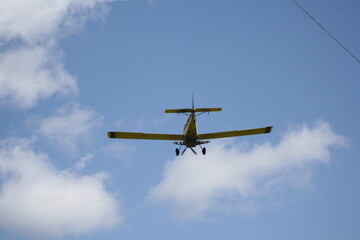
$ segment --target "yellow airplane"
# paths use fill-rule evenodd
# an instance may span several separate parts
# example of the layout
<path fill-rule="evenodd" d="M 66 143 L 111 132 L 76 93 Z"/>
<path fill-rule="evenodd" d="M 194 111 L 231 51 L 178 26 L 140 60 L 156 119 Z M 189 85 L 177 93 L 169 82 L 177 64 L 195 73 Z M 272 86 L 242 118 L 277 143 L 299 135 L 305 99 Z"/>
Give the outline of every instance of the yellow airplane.
<path fill-rule="evenodd" d="M 130 139 L 162 140 L 173 140 L 175 145 L 180 145 L 180 147 L 175 149 L 177 157 L 180 153 L 180 151 L 182 146 L 185 146 L 184 150 L 180 154 L 183 155 L 187 148 L 190 148 L 194 154 L 197 154 L 193 148 L 199 145 L 202 150 L 202 154 L 205 155 L 206 153 L 206 148 L 201 146 L 203 144 L 209 143 L 208 139 L 224 138 L 241 136 L 259 134 L 270 133 L 273 127 L 271 126 L 263 128 L 250 129 L 244 130 L 240 130 L 221 132 L 198 134 L 197 124 L 196 121 L 196 117 L 204 113 L 214 112 L 223 110 L 220 108 L 194 108 L 194 98 L 192 104 L 192 108 L 184 109 L 169 109 L 165 110 L 165 113 L 173 113 L 184 114 L 188 116 L 187 120 L 184 127 L 183 134 L 161 134 L 149 133 L 127 132 L 108 132 L 107 134 L 109 138 Z"/>

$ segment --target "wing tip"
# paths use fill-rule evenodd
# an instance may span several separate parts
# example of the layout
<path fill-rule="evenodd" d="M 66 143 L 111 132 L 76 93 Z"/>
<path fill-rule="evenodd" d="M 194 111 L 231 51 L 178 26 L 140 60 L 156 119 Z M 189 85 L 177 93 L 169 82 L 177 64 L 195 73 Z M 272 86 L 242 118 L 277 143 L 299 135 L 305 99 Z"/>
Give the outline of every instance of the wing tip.
<path fill-rule="evenodd" d="M 107 132 L 108 138 L 115 138 L 115 132 Z"/>
<path fill-rule="evenodd" d="M 265 133 L 271 133 L 273 126 L 269 126 L 265 128 Z"/>

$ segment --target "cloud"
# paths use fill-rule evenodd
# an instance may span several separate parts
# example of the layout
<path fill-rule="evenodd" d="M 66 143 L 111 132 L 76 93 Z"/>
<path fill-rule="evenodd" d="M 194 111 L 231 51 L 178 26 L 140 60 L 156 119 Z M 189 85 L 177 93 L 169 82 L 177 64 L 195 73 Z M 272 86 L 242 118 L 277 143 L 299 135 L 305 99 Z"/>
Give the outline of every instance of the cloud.
<path fill-rule="evenodd" d="M 102 152 L 108 156 L 115 158 L 121 159 L 127 161 L 128 161 L 128 158 L 126 158 L 129 154 L 130 153 L 135 151 L 135 149 L 133 146 L 127 145 L 123 143 L 119 142 L 114 142 L 106 145 L 101 148 Z"/>
<path fill-rule="evenodd" d="M 5 139 L 0 142 L 0 177 L 1 181 L 0 194 L 0 227 L 9 231 L 36 236 L 59 237 L 67 235 L 78 235 L 99 229 L 112 227 L 121 221 L 122 217 L 119 212 L 119 204 L 113 195 L 106 191 L 104 183 L 108 176 L 100 172 L 90 175 L 79 176 L 75 171 L 59 171 L 50 164 L 50 160 L 46 154 L 34 152 L 31 147 L 31 141 L 27 139 Z"/>
<path fill-rule="evenodd" d="M 75 171 L 84 169 L 89 161 L 93 159 L 94 156 L 91 154 L 87 154 L 81 158 L 73 167 L 73 168 Z"/>
<path fill-rule="evenodd" d="M 108 3 L 113 0 L 59 0 L 55 1 L 41 0 L 24 0 L 20 1 L 6 0 L 1 0 L 0 5 L 0 54 L 0 101 L 9 103 L 18 108 L 27 109 L 35 106 L 39 100 L 48 98 L 58 93 L 64 95 L 77 93 L 77 86 L 75 77 L 66 71 L 62 59 L 62 51 L 56 47 L 58 40 L 71 33 L 79 30 L 88 19 L 101 17 L 109 11 Z"/>
<path fill-rule="evenodd" d="M 25 47 L 18 49 L 11 49 L 5 52 L 0 55 L 0 98 L 6 99 L 9 102 L 18 107 L 25 109 L 35 106 L 38 100 L 50 97 L 56 93 L 64 95 L 75 94 L 78 92 L 76 81 L 76 79 L 68 73 L 57 55 L 59 55 L 56 51 L 47 46 L 36 46 L 34 47 Z"/>
<path fill-rule="evenodd" d="M 34 42 L 41 41 L 45 39 L 57 37 L 65 32 L 80 28 L 79 26 L 83 25 L 86 19 L 96 16 L 100 16 L 108 11 L 107 3 L 112 1 L 110 0 L 59 0 L 55 1 L 41 0 L 23 0 L 21 1 L 5 0 L 0 1 L 0 39 L 9 40 L 19 38 L 28 42 Z"/>
<path fill-rule="evenodd" d="M 268 143 L 257 145 L 247 150 L 225 141 L 209 145 L 208 156 L 195 156 L 190 152 L 167 163 L 163 175 L 163 180 L 149 191 L 149 198 L 156 202 L 169 204 L 172 208 L 176 218 L 186 220 L 200 218 L 206 213 L 212 210 L 227 209 L 237 209 L 241 211 L 252 211 L 256 206 L 256 201 L 280 189 L 291 187 L 306 187 L 310 184 L 313 167 L 318 163 L 328 164 L 330 159 L 330 148 L 336 146 L 344 146 L 346 141 L 344 137 L 338 135 L 332 131 L 328 123 L 319 121 L 315 126 L 311 127 L 304 125 L 298 128 L 292 128 L 283 136 L 277 145 L 272 145 Z"/>
<path fill-rule="evenodd" d="M 79 141 L 85 139 L 90 134 L 92 129 L 97 126 L 101 125 L 102 117 L 92 110 L 87 108 L 83 108 L 78 104 L 74 103 L 72 104 L 68 104 L 61 108 L 59 108 L 53 116 L 47 117 L 37 121 L 39 126 L 37 130 L 38 133 L 48 138 L 52 141 L 63 150 L 67 151 L 68 153 L 73 154 L 77 152 L 77 146 Z"/>

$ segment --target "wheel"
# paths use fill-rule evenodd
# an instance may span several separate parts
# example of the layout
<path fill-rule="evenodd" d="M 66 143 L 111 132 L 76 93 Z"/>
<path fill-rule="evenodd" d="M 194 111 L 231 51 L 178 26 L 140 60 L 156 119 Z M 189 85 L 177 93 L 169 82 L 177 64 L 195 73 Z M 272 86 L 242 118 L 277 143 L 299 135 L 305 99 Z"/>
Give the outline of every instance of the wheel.
<path fill-rule="evenodd" d="M 206 147 L 202 148 L 202 152 L 204 156 L 206 153 L 206 148 L 204 148 Z"/>
<path fill-rule="evenodd" d="M 176 156 L 179 156 L 180 152 L 180 151 L 177 147 L 175 151 L 176 152 Z"/>

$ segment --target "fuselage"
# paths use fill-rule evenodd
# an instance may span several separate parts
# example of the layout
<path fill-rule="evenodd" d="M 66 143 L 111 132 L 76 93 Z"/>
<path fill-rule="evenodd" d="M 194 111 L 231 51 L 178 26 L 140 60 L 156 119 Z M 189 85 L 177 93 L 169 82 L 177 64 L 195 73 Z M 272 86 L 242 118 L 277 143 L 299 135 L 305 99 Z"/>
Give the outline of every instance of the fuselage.
<path fill-rule="evenodd" d="M 197 144 L 198 133 L 196 120 L 196 116 L 194 112 L 192 112 L 189 116 L 186 123 L 185 124 L 183 133 L 185 137 L 184 138 L 184 142 L 187 147 L 195 147 Z"/>

